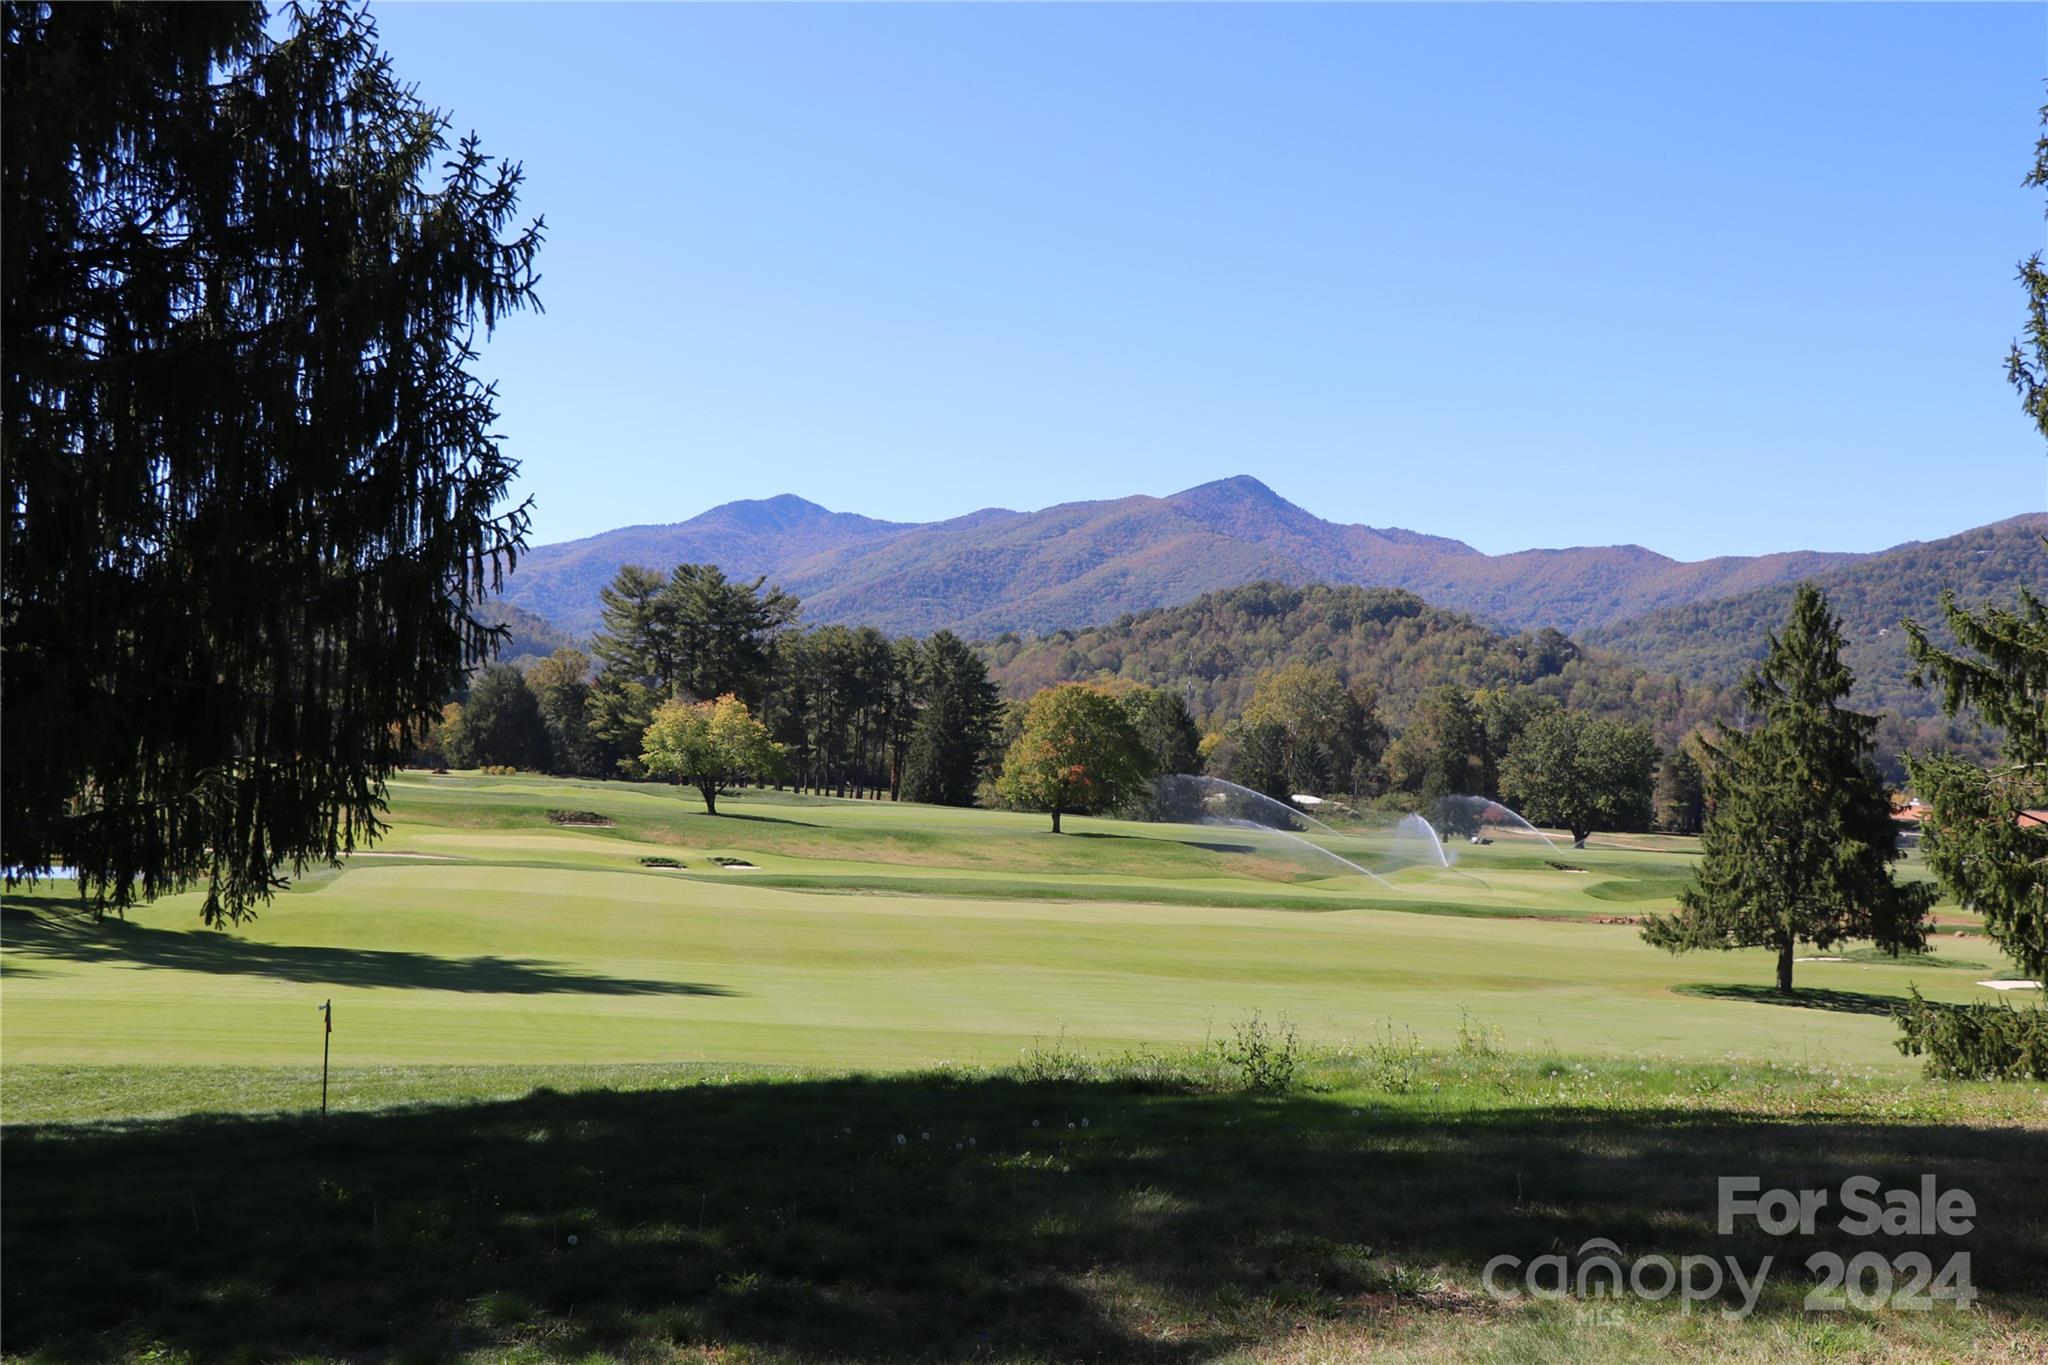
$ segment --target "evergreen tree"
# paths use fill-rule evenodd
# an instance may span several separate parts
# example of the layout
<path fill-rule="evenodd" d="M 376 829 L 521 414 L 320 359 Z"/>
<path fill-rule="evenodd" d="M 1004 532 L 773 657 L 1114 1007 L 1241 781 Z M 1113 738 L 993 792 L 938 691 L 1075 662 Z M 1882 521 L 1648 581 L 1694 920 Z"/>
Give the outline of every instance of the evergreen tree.
<path fill-rule="evenodd" d="M 1396 785 L 1421 797 L 1424 802 L 1437 802 L 1450 795 L 1480 795 L 1485 785 L 1485 729 L 1470 693 L 1455 683 L 1445 683 L 1427 691 L 1398 740 L 1388 749 L 1386 762 Z"/>
<path fill-rule="evenodd" d="M 516 468 L 494 439 L 495 393 L 472 373 L 478 332 L 530 303 L 540 224 L 514 231 L 520 171 L 488 160 L 473 137 L 450 146 L 447 127 L 391 69 L 361 8 L 330 0 L 285 11 L 272 39 L 263 5 L 7 4 L 0 82 L 0 200 L 4 206 L 0 475 L 5 505 L 0 621 L 5 757 L 0 800 L 9 864 L 36 871 L 67 863 L 94 908 L 120 907 L 204 879 L 206 922 L 239 921 L 283 883 L 277 870 L 332 859 L 378 833 L 384 779 L 494 641 L 480 604 L 525 537 L 524 507 L 498 513 Z"/>
<path fill-rule="evenodd" d="M 707 700 L 730 693 L 759 705 L 769 687 L 776 637 L 797 617 L 798 600 L 778 589 L 763 589 L 763 579 L 736 583 L 713 565 L 683 564 L 666 574 L 630 563 L 601 591 L 603 627 L 591 641 L 600 669 L 586 700 L 588 750 L 595 769 L 640 772 L 641 738 L 657 706 L 671 698 Z"/>
<path fill-rule="evenodd" d="M 1241 719 L 1226 727 L 1223 743 L 1212 757 L 1212 764 L 1226 780 L 1280 802 L 1289 804 L 1297 788 L 1293 781 L 1287 736 L 1283 726 L 1272 720 L 1247 722 Z"/>
<path fill-rule="evenodd" d="M 585 698 L 586 716 L 585 730 L 593 773 L 638 777 L 644 773 L 640 764 L 641 738 L 663 698 L 652 688 L 636 678 L 605 671 L 591 685 Z"/>
<path fill-rule="evenodd" d="M 924 644 L 919 670 L 924 705 L 911 732 L 902 785 L 903 799 L 964 807 L 973 803 L 990 753 L 996 721 L 1000 713 L 1000 698 L 979 655 L 949 631 L 939 631 Z"/>
<path fill-rule="evenodd" d="M 674 642 L 676 659 L 669 694 L 705 699 L 731 694 L 758 704 L 765 685 L 774 635 L 794 622 L 801 606 L 796 598 L 778 588 L 764 588 L 765 577 L 748 582 L 731 581 L 716 565 L 679 564 L 656 601 L 656 615 Z"/>
<path fill-rule="evenodd" d="M 892 643 L 887 684 L 883 691 L 877 733 L 888 778 L 890 799 L 902 799 L 908 757 L 925 690 L 925 645 L 911 637 L 901 637 Z M 975 654 L 980 679 L 987 687 L 988 713 L 981 725 L 982 753 L 975 766 L 975 779 L 978 784 L 988 753 L 992 751 L 994 722 L 1000 707 L 999 694 L 987 677 L 986 664 Z M 972 804 L 973 792 L 963 804 Z"/>
<path fill-rule="evenodd" d="M 541 771 L 550 765 L 549 734 L 537 699 L 516 667 L 496 663 L 484 669 L 474 681 L 462 709 L 458 755 L 461 766 L 491 767 L 502 766 Z"/>
<path fill-rule="evenodd" d="M 1938 649 L 1917 622 L 1906 622 L 1917 683 L 1939 682 L 1949 716 L 1968 705 L 2003 733 L 2003 763 L 1992 772 L 1947 755 L 1911 763 L 1915 790 L 1933 806 L 1922 841 L 1926 861 L 1949 893 L 1984 916 L 1986 932 L 2031 976 L 2048 974 L 2048 667 L 2048 602 L 2022 587 L 2016 608 L 1961 609 L 1950 592 L 1941 597 L 1942 612 L 1961 650 Z M 2037 432 L 2048 439 L 2048 274 L 2037 251 L 2019 268 L 2028 308 L 2026 349 L 2014 343 L 2007 371 Z M 2025 182 L 2034 189 L 2048 186 L 2048 136 L 2037 141 L 2035 164 Z"/>
<path fill-rule="evenodd" d="M 1931 806 L 1920 843 L 1926 864 L 1953 898 L 1983 917 L 1985 933 L 2031 978 L 2048 974 L 2048 760 L 2039 748 L 2043 697 L 2048 695 L 2048 622 L 2041 619 L 2042 603 L 2036 598 L 2025 608 L 2033 614 L 2032 664 L 2019 664 L 1995 683 L 1978 678 L 1945 681 L 1951 708 L 1984 697 L 1986 687 L 2006 687 L 2017 700 L 2031 688 L 2034 711 L 2032 748 L 2019 730 L 2006 730 L 2004 764 L 1992 771 L 1948 754 L 1909 761 L 1915 792 Z M 1951 619 L 1952 628 L 1966 640 L 1975 635 L 1964 622 Z M 1966 666 L 1986 667 L 1973 659 Z"/>
<path fill-rule="evenodd" d="M 1787 624 L 1770 638 L 1766 658 L 1745 678 L 1744 695 L 1756 723 L 1746 731 L 1723 730 L 1711 750 L 1708 777 L 1710 809 L 1702 834 L 1702 857 L 1676 915 L 1648 919 L 1644 940 L 1671 951 L 1762 946 L 1778 951 L 1777 989 L 1792 991 L 1795 945 L 1803 939 L 1824 950 L 1845 939 L 1864 938 L 1893 953 L 1924 948 L 1932 887 L 1895 882 L 1890 865 L 1900 856 L 1889 803 L 1871 756 L 1875 719 L 1843 707 L 1853 679 L 1840 657 L 1843 638 L 1822 592 L 1809 582 L 1797 589 Z"/>
<path fill-rule="evenodd" d="M 621 567 L 611 582 L 600 591 L 603 625 L 591 642 L 602 676 L 615 691 L 631 680 L 664 697 L 673 695 L 680 671 L 679 648 L 669 591 L 672 581 L 655 570 L 629 563 Z"/>
<path fill-rule="evenodd" d="M 1196 774 L 1201 771 L 1200 734 L 1181 694 L 1170 688 L 1144 688 L 1132 694 L 1128 701 L 1134 725 L 1151 758 L 1153 770 L 1157 775 Z"/>

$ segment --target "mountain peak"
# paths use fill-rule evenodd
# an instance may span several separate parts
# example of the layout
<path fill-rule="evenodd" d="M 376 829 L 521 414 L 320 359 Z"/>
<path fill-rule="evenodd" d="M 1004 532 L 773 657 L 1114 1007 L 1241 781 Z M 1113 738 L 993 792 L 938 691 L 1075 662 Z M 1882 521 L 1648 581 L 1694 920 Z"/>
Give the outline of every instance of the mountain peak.
<path fill-rule="evenodd" d="M 1243 540 L 1265 541 L 1277 536 L 1314 536 L 1328 525 L 1283 497 L 1253 476 L 1239 475 L 1199 485 L 1166 498 L 1164 502 L 1180 514 L 1216 532 Z"/>
<path fill-rule="evenodd" d="M 829 509 L 793 494 L 786 493 L 763 499 L 743 499 L 721 504 L 708 510 L 693 520 L 700 522 L 713 522 L 765 531 L 783 530 L 835 516 Z"/>
<path fill-rule="evenodd" d="M 1261 503 L 1271 506 L 1291 508 L 1295 506 L 1257 478 L 1246 473 L 1202 483 L 1173 495 L 1166 500 L 1173 503 L 1185 500 L 1211 501 L 1228 498 Z"/>

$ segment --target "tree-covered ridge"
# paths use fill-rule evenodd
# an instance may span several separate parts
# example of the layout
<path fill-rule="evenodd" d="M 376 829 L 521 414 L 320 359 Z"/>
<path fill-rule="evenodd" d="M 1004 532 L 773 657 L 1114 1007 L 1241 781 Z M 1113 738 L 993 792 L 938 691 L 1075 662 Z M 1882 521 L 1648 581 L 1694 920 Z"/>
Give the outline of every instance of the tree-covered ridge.
<path fill-rule="evenodd" d="M 495 659 L 524 669 L 554 654 L 557 650 L 581 648 L 585 643 L 538 613 L 524 609 L 501 598 L 491 598 L 482 605 L 478 615 L 486 624 L 503 627 L 507 634 L 498 643 Z"/>
<path fill-rule="evenodd" d="M 1213 732 L 1246 709 L 1262 672 L 1295 662 L 1329 663 L 1348 684 L 1366 684 L 1377 692 L 1381 714 L 1396 732 L 1404 728 L 1427 691 L 1447 683 L 1469 690 L 1523 688 L 1575 710 L 1644 721 L 1667 748 L 1703 722 L 1728 713 L 1734 698 L 1728 689 L 1684 685 L 1603 650 L 1588 649 L 1553 629 L 1506 635 L 1460 613 L 1434 608 L 1412 593 L 1394 589 L 1321 585 L 1293 586 L 1267 581 L 1204 595 L 1184 605 L 1136 613 L 1088 630 L 1057 632 L 1029 639 L 1009 633 L 981 645 L 993 678 L 1011 698 L 1022 698 L 1060 681 L 1116 678 L 1182 692 L 1198 724 Z"/>
<path fill-rule="evenodd" d="M 2010 600 L 2016 586 L 2048 583 L 2047 513 L 2021 516 L 1939 540 L 1903 546 L 1815 577 L 1844 624 L 1844 659 L 1857 679 L 1848 704 L 1863 710 L 1890 712 L 1895 719 L 1880 735 L 1880 749 L 1923 751 L 1944 744 L 1966 746 L 1980 758 L 1989 754 L 1971 721 L 1953 723 L 1941 715 L 1937 692 L 1914 685 L 1903 618 L 1925 621 L 1936 646 L 1953 647 L 1939 598 L 1947 589 L 1965 609 Z M 1769 630 L 1787 615 L 1796 587 L 1782 584 L 1722 599 L 1669 608 L 1581 635 L 1586 644 L 1626 656 L 1650 670 L 1719 688 L 1729 686 L 1762 657 Z"/>

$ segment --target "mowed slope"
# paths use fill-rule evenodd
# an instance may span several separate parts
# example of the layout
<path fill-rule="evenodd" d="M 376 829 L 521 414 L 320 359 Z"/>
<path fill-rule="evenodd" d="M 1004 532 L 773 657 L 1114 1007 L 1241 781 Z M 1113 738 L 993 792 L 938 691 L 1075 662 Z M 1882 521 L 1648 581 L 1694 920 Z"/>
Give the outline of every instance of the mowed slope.
<path fill-rule="evenodd" d="M 1758 1058 L 1904 1072 L 1882 1004 L 1914 983 L 1936 999 L 1992 999 L 1976 979 L 2009 973 L 1982 940 L 1956 943 L 1930 961 L 1803 963 L 1817 1009 L 1740 998 L 1771 979 L 1761 952 L 1673 958 L 1642 945 L 1633 926 L 1597 921 L 1668 904 L 1685 871 L 1681 852 L 1616 849 L 1570 853 L 1571 872 L 1522 850 L 1473 848 L 1459 871 L 1406 868 L 1383 886 L 1309 851 L 1238 831 L 1077 820 L 1058 838 L 1035 816 L 748 794 L 723 801 L 717 819 L 680 788 L 408 774 L 393 785 L 394 828 L 377 853 L 309 879 L 231 935 L 197 928 L 197 897 L 176 897 L 97 928 L 66 920 L 43 897 L 8 897 L 0 1023 L 17 1080 L 37 1063 L 295 1065 L 318 1061 L 320 1001 L 334 999 L 336 1066 L 620 1063 L 703 1060 L 893 1069 L 939 1062 L 1007 1063 L 1037 1037 L 1099 1051 L 1192 1045 L 1253 1011 L 1292 1018 L 1315 1043 L 1358 1043 L 1393 1025 L 1446 1045 L 1467 1019 L 1499 1028 L 1512 1047 L 1642 1058 Z M 609 827 L 557 827 L 548 811 L 588 810 L 616 822 Z M 1363 861 L 1396 862 L 1387 849 L 1364 839 L 1331 841 Z M 680 858 L 683 871 L 642 868 L 643 855 Z M 713 854 L 756 865 L 724 870 Z"/>

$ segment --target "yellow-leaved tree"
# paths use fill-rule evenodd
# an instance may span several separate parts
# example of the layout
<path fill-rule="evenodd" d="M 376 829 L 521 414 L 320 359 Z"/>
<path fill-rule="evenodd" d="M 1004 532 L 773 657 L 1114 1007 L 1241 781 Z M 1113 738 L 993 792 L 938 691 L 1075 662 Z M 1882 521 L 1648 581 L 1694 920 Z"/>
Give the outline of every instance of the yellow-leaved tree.
<path fill-rule="evenodd" d="M 709 814 L 716 815 L 716 797 L 743 777 L 767 778 L 780 772 L 784 759 L 784 749 L 770 738 L 768 730 L 734 694 L 725 694 L 711 701 L 694 704 L 674 699 L 657 708 L 643 736 L 642 765 L 650 775 L 689 782 L 701 792 Z"/>

